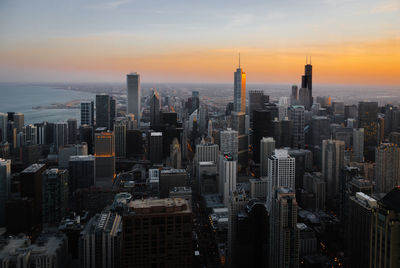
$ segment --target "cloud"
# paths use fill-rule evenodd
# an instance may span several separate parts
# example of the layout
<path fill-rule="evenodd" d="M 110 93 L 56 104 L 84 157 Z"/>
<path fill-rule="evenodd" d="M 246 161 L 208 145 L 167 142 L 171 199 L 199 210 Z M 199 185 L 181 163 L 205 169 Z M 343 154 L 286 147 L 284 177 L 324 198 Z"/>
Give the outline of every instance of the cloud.
<path fill-rule="evenodd" d="M 374 8 L 371 12 L 371 14 L 384 13 L 393 13 L 399 11 L 400 11 L 400 2 L 397 0 L 393 1 L 389 1 L 379 5 Z"/>
<path fill-rule="evenodd" d="M 101 3 L 94 5 L 87 6 L 88 9 L 105 10 L 113 10 L 118 8 L 124 5 L 135 2 L 135 0 L 120 0 L 116 1 L 109 1 Z"/>

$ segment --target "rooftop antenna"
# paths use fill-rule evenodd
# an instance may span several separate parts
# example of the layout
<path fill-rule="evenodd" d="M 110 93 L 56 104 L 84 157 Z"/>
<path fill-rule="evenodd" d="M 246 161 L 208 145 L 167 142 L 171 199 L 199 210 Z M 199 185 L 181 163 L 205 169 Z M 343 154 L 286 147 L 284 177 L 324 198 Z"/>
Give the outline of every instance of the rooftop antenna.
<path fill-rule="evenodd" d="M 240 51 L 239 53 L 239 69 L 240 67 Z"/>
<path fill-rule="evenodd" d="M 310 66 L 311 64 L 311 55 L 310 57 Z"/>

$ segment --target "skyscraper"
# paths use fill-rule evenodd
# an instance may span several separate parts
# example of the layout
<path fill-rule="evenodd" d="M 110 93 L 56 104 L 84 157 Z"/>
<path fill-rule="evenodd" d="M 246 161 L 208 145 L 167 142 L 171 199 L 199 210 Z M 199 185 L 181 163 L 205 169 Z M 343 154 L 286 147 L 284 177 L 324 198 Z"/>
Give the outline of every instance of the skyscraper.
<path fill-rule="evenodd" d="M 376 154 L 375 158 L 376 162 L 375 174 L 376 190 L 379 193 L 387 193 L 396 186 L 400 186 L 400 147 L 396 144 L 387 143 L 383 143 L 378 147 L 376 149 Z"/>
<path fill-rule="evenodd" d="M 96 164 L 96 186 L 102 186 L 107 187 L 112 185 L 112 181 L 115 176 L 115 141 L 114 132 L 100 132 L 95 134 L 95 154 L 96 160 L 95 158 Z"/>
<path fill-rule="evenodd" d="M 234 74 L 234 111 L 239 112 L 246 112 L 246 75 L 245 73 L 240 66 L 240 54 L 239 56 L 239 66 Z"/>
<path fill-rule="evenodd" d="M 305 140 L 304 132 L 305 122 L 305 111 L 304 106 L 301 106 L 297 105 L 295 106 L 291 106 L 289 109 L 289 118 L 292 122 L 292 130 L 291 128 L 292 138 L 291 140 L 292 144 L 291 148 L 304 148 Z"/>
<path fill-rule="evenodd" d="M 42 200 L 43 224 L 47 226 L 57 226 L 66 214 L 68 205 L 68 171 L 60 169 L 47 169 L 43 174 L 43 196 Z"/>
<path fill-rule="evenodd" d="M 253 112 L 253 159 L 256 163 L 260 163 L 261 159 L 260 158 L 260 142 L 263 138 L 264 137 L 273 137 L 272 118 L 271 111 L 267 110 L 256 110 L 254 111 Z"/>
<path fill-rule="evenodd" d="M 256 110 L 263 110 L 264 108 L 264 92 L 261 90 L 250 90 L 249 93 L 249 113 L 251 121 L 252 121 L 253 117 L 253 112 Z"/>
<path fill-rule="evenodd" d="M 7 131 L 8 115 L 5 113 L 0 113 L 0 143 L 4 141 L 7 141 Z"/>
<path fill-rule="evenodd" d="M 268 176 L 268 160 L 275 150 L 275 140 L 271 137 L 263 137 L 260 142 L 260 177 L 263 177 Z"/>
<path fill-rule="evenodd" d="M 269 239 L 270 243 L 269 250 L 269 267 L 284 268 L 295 268 L 299 267 L 299 233 L 296 226 L 297 222 L 297 215 L 298 207 L 294 192 L 291 188 L 279 187 L 274 190 L 274 195 L 271 208 L 270 217 L 270 234 Z"/>
<path fill-rule="evenodd" d="M 93 126 L 94 124 L 94 102 L 92 101 L 85 101 L 81 102 L 81 125 L 86 125 Z"/>
<path fill-rule="evenodd" d="M 6 222 L 6 212 L 5 214 L 6 205 L 7 201 L 8 201 L 11 189 L 11 160 L 1 159 L 0 157 L 0 226 L 5 226 Z"/>
<path fill-rule="evenodd" d="M 245 191 L 234 191 L 231 196 L 229 200 L 228 213 L 228 267 L 233 267 L 235 263 L 235 258 L 240 258 L 240 252 L 235 252 L 236 247 L 235 246 L 237 242 L 238 213 L 244 209 L 248 203 L 248 198 Z"/>
<path fill-rule="evenodd" d="M 54 133 L 53 135 L 54 139 L 54 143 L 56 151 L 58 151 L 59 147 L 63 146 L 67 144 L 68 144 L 68 126 L 67 122 L 56 122 L 54 126 Z"/>
<path fill-rule="evenodd" d="M 161 132 L 151 132 L 149 135 L 149 153 L 148 157 L 151 162 L 154 163 L 162 163 L 163 159 L 163 133 Z"/>
<path fill-rule="evenodd" d="M 117 118 L 114 124 L 115 144 L 115 154 L 117 158 L 125 158 L 126 156 L 126 141 L 127 123 L 125 119 L 126 118 Z"/>
<path fill-rule="evenodd" d="M 311 56 L 310 58 L 310 63 L 307 62 L 305 66 L 305 73 L 302 77 L 302 87 L 300 88 L 304 88 L 308 89 L 308 94 L 307 94 L 309 99 L 308 103 L 310 106 L 308 107 L 304 107 L 308 110 L 310 110 L 312 104 L 313 104 L 312 85 L 312 73 Z"/>
<path fill-rule="evenodd" d="M 77 120 L 75 119 L 69 119 L 67 120 L 68 130 L 68 144 L 76 144 L 77 140 L 77 131 L 78 133 L 77 126 Z"/>
<path fill-rule="evenodd" d="M 110 130 L 110 124 L 111 120 L 110 117 L 111 112 L 110 97 L 111 96 L 103 94 L 101 95 L 96 95 L 96 127 L 104 127 Z"/>
<path fill-rule="evenodd" d="M 227 207 L 229 204 L 230 196 L 232 192 L 236 190 L 236 177 L 237 173 L 236 162 L 229 154 L 221 154 L 220 156 L 219 171 L 219 190 L 220 194 L 223 198 L 223 202 Z"/>
<path fill-rule="evenodd" d="M 291 189 L 295 189 L 295 158 L 291 157 L 286 149 L 275 149 L 274 154 L 269 157 L 268 162 L 268 169 L 267 192 L 267 207 L 269 211 L 271 207 L 274 196 L 275 190 L 281 187 L 286 187 Z"/>
<path fill-rule="evenodd" d="M 362 128 L 358 128 L 360 129 L 353 129 L 353 148 L 352 161 L 355 162 L 363 162 L 364 156 L 364 129 Z"/>
<path fill-rule="evenodd" d="M 75 156 L 71 156 L 69 160 L 69 165 L 68 169 L 69 173 L 69 190 L 71 194 L 78 189 L 84 188 L 88 188 L 91 186 L 95 185 L 96 176 L 95 169 L 95 157 L 92 155 L 77 155 Z"/>
<path fill-rule="evenodd" d="M 297 85 L 292 85 L 291 94 L 291 103 L 289 104 L 294 105 L 298 105 L 299 94 L 298 87 Z"/>
<path fill-rule="evenodd" d="M 378 201 L 378 208 L 374 209 L 372 215 L 371 240 L 370 255 L 370 268 L 395 268 L 400 267 L 400 260 L 399 256 L 400 250 L 400 238 L 399 234 L 400 230 L 400 188 L 396 187 Z"/>
<path fill-rule="evenodd" d="M 22 131 L 22 127 L 23 127 L 25 123 L 24 118 L 24 114 L 22 113 L 15 113 L 13 116 L 14 127 L 17 129 L 17 133 Z M 10 121 L 10 118 L 9 119 Z"/>
<path fill-rule="evenodd" d="M 122 258 L 123 262 L 121 267 L 192 267 L 192 260 L 193 256 L 192 245 L 192 212 L 187 201 L 181 198 L 168 198 L 164 199 L 140 199 L 127 203 L 127 210 L 123 215 L 122 221 L 123 231 Z"/>
<path fill-rule="evenodd" d="M 323 177 L 327 183 L 327 199 L 337 199 L 339 192 L 341 173 L 344 166 L 344 153 L 345 145 L 343 141 L 335 140 L 323 140 L 322 151 L 322 173 Z"/>
<path fill-rule="evenodd" d="M 228 129 L 220 132 L 220 149 L 221 153 L 230 153 L 235 161 L 236 160 L 238 159 L 238 132 L 229 128 Z"/>
<path fill-rule="evenodd" d="M 358 127 L 364 129 L 364 155 L 367 161 L 374 161 L 374 154 L 375 148 L 378 144 L 378 102 L 359 102 L 358 111 Z"/>
<path fill-rule="evenodd" d="M 158 125 L 161 123 L 160 120 L 161 115 L 160 112 L 161 106 L 161 102 L 160 97 L 157 91 L 158 90 L 154 90 L 152 95 L 150 99 L 150 125 L 153 127 Z"/>
<path fill-rule="evenodd" d="M 246 167 L 247 167 L 248 159 L 248 133 L 246 130 L 246 116 L 245 112 L 234 112 L 236 111 L 232 112 L 232 127 L 238 134 L 238 152 L 237 156 L 238 166 L 240 170 Z"/>
<path fill-rule="evenodd" d="M 134 114 L 137 121 L 138 126 L 140 126 L 141 112 L 141 90 L 140 79 L 140 75 L 135 72 L 127 75 L 127 83 L 128 97 L 127 114 Z"/>
<path fill-rule="evenodd" d="M 371 197 L 361 192 L 357 192 L 355 196 L 349 197 L 349 211 L 348 220 L 346 226 L 346 237 L 347 241 L 345 251 L 350 258 L 350 267 L 359 268 L 368 267 L 370 256 L 365 252 L 368 252 L 370 247 L 371 226 L 372 214 L 373 210 L 377 208 L 377 201 Z"/>

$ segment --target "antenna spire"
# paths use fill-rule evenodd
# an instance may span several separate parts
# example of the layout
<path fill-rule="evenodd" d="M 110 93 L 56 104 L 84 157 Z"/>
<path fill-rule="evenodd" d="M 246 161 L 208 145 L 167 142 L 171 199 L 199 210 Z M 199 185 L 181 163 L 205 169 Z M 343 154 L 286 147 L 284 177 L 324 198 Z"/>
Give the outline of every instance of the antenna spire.
<path fill-rule="evenodd" d="M 311 55 L 310 57 L 310 66 L 311 64 Z"/>
<path fill-rule="evenodd" d="M 240 67 L 240 51 L 239 53 L 239 69 Z"/>
<path fill-rule="evenodd" d="M 306 54 L 306 66 L 308 62 L 308 56 Z"/>

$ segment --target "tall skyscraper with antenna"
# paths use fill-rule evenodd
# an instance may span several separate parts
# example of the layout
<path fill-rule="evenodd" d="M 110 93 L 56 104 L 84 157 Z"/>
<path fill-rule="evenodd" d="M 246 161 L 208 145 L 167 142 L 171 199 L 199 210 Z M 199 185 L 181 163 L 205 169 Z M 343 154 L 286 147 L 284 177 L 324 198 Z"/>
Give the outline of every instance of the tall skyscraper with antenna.
<path fill-rule="evenodd" d="M 239 55 L 239 66 L 234 74 L 234 111 L 239 112 L 246 112 L 246 75 L 245 73 L 240 66 L 240 53 Z"/>
<path fill-rule="evenodd" d="M 305 73 L 302 77 L 302 87 L 300 88 L 308 89 L 308 93 L 307 95 L 309 99 L 309 102 L 308 102 L 310 106 L 311 107 L 313 103 L 312 88 L 312 74 L 311 55 L 308 63 L 308 57 L 306 57 Z M 307 110 L 309 110 L 309 107 L 306 107 Z"/>

